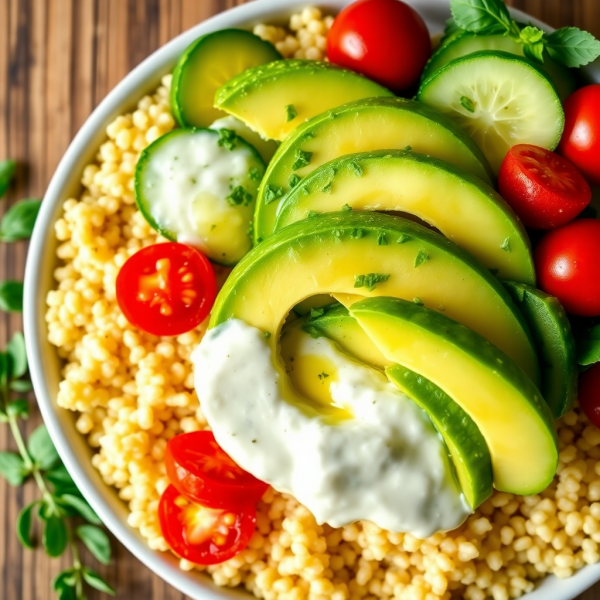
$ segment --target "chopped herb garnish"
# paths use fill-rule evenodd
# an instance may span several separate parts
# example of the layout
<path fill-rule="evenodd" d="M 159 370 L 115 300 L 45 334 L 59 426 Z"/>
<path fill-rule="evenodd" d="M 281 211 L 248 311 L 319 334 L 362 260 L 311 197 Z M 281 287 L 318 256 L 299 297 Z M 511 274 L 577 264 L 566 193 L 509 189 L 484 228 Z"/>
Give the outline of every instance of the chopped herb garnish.
<path fill-rule="evenodd" d="M 325 308 L 321 307 L 317 308 L 311 308 L 310 313 L 310 318 L 313 319 L 319 318 L 325 314 Z"/>
<path fill-rule="evenodd" d="M 377 244 L 381 246 L 386 245 L 388 245 L 387 237 L 385 232 L 383 231 L 379 231 L 377 238 Z"/>
<path fill-rule="evenodd" d="M 269 204 L 275 201 L 282 196 L 283 196 L 284 192 L 283 188 L 279 186 L 270 185 L 270 184 L 265 187 L 265 194 L 264 196 L 265 200 L 265 204 Z"/>
<path fill-rule="evenodd" d="M 311 131 L 309 131 L 302 136 L 302 140 L 305 141 L 307 141 L 314 138 L 315 137 L 315 133 Z"/>
<path fill-rule="evenodd" d="M 353 228 L 350 233 L 350 237 L 353 239 L 359 239 L 365 236 L 366 233 L 364 229 L 360 228 Z"/>
<path fill-rule="evenodd" d="M 292 104 L 290 104 L 285 107 L 287 122 L 289 122 L 294 119 L 297 115 L 297 112 L 295 108 Z"/>
<path fill-rule="evenodd" d="M 342 206 L 340 210 L 343 212 L 350 212 L 353 210 L 351 206 L 348 204 L 346 204 Z"/>
<path fill-rule="evenodd" d="M 216 228 L 216 224 L 212 224 L 210 230 L 211 231 L 212 231 Z"/>
<path fill-rule="evenodd" d="M 218 142 L 218 146 L 223 147 L 231 151 L 236 147 L 237 135 L 235 131 L 227 128 L 223 128 L 218 130 L 219 138 Z"/>
<path fill-rule="evenodd" d="M 357 161 L 353 161 L 349 164 L 354 173 L 358 178 L 362 177 L 363 171 L 362 167 L 360 165 Z"/>
<path fill-rule="evenodd" d="M 475 111 L 476 106 L 475 102 L 471 99 L 465 96 L 461 96 L 460 101 L 461 106 L 471 113 L 474 113 Z"/>
<path fill-rule="evenodd" d="M 337 240 L 341 240 L 343 236 L 345 230 L 336 228 L 336 229 L 333 230 L 333 234 Z"/>
<path fill-rule="evenodd" d="M 318 375 L 318 376 L 320 380 L 323 380 L 329 377 L 329 374 L 323 372 Z"/>
<path fill-rule="evenodd" d="M 251 203 L 253 199 L 253 195 L 246 191 L 242 185 L 237 185 L 233 190 L 225 199 L 232 206 L 241 206 L 239 205 L 247 206 Z"/>
<path fill-rule="evenodd" d="M 396 241 L 398 244 L 402 244 L 407 242 L 411 240 L 411 237 L 408 235 L 403 233 L 401 234 L 400 234 Z"/>
<path fill-rule="evenodd" d="M 306 218 L 310 218 L 318 215 L 319 213 L 313 210 L 309 210 L 307 213 Z"/>
<path fill-rule="evenodd" d="M 263 333 L 264 339 L 268 340 L 271 336 L 271 333 L 268 331 L 266 331 Z"/>
<path fill-rule="evenodd" d="M 253 444 L 257 442 L 256 438 L 255 440 L 254 438 L 252 441 Z"/>
<path fill-rule="evenodd" d="M 408 146 L 405 146 L 403 150 L 408 152 L 412 151 L 412 146 L 410 145 L 406 145 Z"/>
<path fill-rule="evenodd" d="M 262 177 L 260 170 L 256 167 L 252 167 L 249 171 L 249 178 L 254 181 L 259 181 L 263 178 Z"/>
<path fill-rule="evenodd" d="M 500 247 L 505 251 L 507 252 L 511 252 L 510 240 L 508 236 L 504 241 Z"/>
<path fill-rule="evenodd" d="M 430 257 L 425 251 L 421 250 L 420 249 L 415 259 L 414 266 L 418 267 L 427 262 L 430 258 Z"/>
<path fill-rule="evenodd" d="M 422 306 L 424 305 L 423 301 L 420 298 L 416 297 L 414 298 L 413 298 L 412 302 L 417 305 Z"/>
<path fill-rule="evenodd" d="M 357 275 L 356 274 L 355 278 L 354 288 L 361 288 L 363 287 L 367 289 L 367 291 L 373 291 L 378 283 L 389 281 L 390 274 L 376 273 L 369 273 L 371 274 Z"/>
<path fill-rule="evenodd" d="M 306 185 L 305 185 L 301 187 L 300 190 L 301 191 L 303 195 L 309 195 L 309 193 L 308 189 Z"/>
<path fill-rule="evenodd" d="M 293 173 L 289 178 L 288 182 L 290 187 L 293 188 L 301 181 L 301 179 L 297 174 Z"/>
<path fill-rule="evenodd" d="M 325 185 L 321 190 L 323 193 L 330 194 L 332 189 L 332 181 L 331 181 Z"/>
<path fill-rule="evenodd" d="M 190 182 L 195 185 L 197 182 L 196 178 L 190 178 Z"/>
<path fill-rule="evenodd" d="M 292 166 L 292 170 L 297 170 L 304 167 L 308 165 L 311 159 L 313 153 L 299 149 L 297 149 L 295 155 L 296 160 L 294 162 Z"/>

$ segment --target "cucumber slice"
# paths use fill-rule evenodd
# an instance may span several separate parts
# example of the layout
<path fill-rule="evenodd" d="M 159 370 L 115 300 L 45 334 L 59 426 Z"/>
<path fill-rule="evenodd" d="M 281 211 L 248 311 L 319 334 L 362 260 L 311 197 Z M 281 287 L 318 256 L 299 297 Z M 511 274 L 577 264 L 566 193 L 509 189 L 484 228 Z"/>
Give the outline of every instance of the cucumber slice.
<path fill-rule="evenodd" d="M 418 100 L 439 110 L 452 118 L 471 135 L 497 173 L 508 150 L 516 144 L 528 143 L 552 150 L 558 145 L 564 126 L 564 114 L 560 100 L 552 83 L 532 62 L 505 52 L 495 51 L 481 51 L 450 62 L 422 83 L 417 96 Z"/>
<path fill-rule="evenodd" d="M 215 93 L 218 88 L 230 79 L 248 68 L 274 61 L 282 58 L 274 46 L 250 32 L 238 29 L 225 29 L 202 36 L 193 42 L 182 55 L 174 69 L 171 87 L 171 108 L 177 123 L 182 127 L 206 127 L 226 114 L 213 106 Z"/>
<path fill-rule="evenodd" d="M 250 230 L 257 189 L 265 170 L 264 163 L 255 149 L 231 130 L 191 129 L 177 129 L 162 136 L 142 152 L 136 168 L 135 181 L 135 194 L 138 207 L 151 226 L 169 240 L 187 243 L 200 249 L 212 260 L 229 266 L 240 260 L 251 248 Z"/>
<path fill-rule="evenodd" d="M 423 72 L 421 81 L 425 81 L 445 65 L 454 60 L 475 52 L 486 50 L 498 50 L 519 56 L 523 56 L 523 45 L 517 43 L 512 39 L 500 34 L 492 35 L 479 35 L 461 30 L 460 33 L 455 33 L 436 50 L 428 62 Z M 544 64 L 535 65 L 545 73 L 556 86 L 560 98 L 564 100 L 568 96 L 577 88 L 574 74 L 569 68 L 562 67 L 546 56 Z"/>

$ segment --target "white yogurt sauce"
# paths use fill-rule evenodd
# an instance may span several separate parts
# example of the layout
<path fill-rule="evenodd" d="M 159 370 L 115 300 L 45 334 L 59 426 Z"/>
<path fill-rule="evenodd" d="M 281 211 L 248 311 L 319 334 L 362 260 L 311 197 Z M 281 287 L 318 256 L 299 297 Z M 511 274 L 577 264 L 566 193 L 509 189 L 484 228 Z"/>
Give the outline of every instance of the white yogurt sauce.
<path fill-rule="evenodd" d="M 380 372 L 352 360 L 325 338 L 315 340 L 307 336 L 300 349 L 300 354 L 324 356 L 337 366 L 336 381 L 329 384 L 332 400 L 351 411 L 354 417 L 335 426 L 307 416 L 283 397 L 279 373 L 274 366 L 272 352 L 262 332 L 240 320 L 231 320 L 209 331 L 191 357 L 195 366 L 195 383 L 202 409 L 220 445 L 240 466 L 281 492 L 290 493 L 310 510 L 318 522 L 337 527 L 359 520 L 368 520 L 389 531 L 409 532 L 421 538 L 458 527 L 471 512 L 454 478 L 445 446 L 426 415 L 407 397 L 401 394 Z"/>
<path fill-rule="evenodd" d="M 238 144 L 234 151 L 218 145 L 218 137 L 211 132 L 199 131 L 192 135 L 174 135 L 155 149 L 147 169 L 146 181 L 148 188 L 146 193 L 152 197 L 149 209 L 154 220 L 167 230 L 176 233 L 177 241 L 198 247 L 212 259 L 222 262 L 236 262 L 251 246 L 247 231 L 252 213 L 252 206 L 231 206 L 226 199 L 233 187 L 246 182 L 250 165 L 256 161 L 250 148 Z"/>

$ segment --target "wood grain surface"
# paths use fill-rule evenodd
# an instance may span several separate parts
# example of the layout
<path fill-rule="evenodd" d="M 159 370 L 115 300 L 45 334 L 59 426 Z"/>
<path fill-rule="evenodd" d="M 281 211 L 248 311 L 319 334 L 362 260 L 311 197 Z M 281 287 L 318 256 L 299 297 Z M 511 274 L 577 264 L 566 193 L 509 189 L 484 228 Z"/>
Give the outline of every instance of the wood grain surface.
<path fill-rule="evenodd" d="M 241 4 L 245 0 L 0 0 L 0 159 L 11 158 L 19 162 L 15 183 L 0 209 L 0 213 L 21 197 L 41 197 L 58 162 L 72 138 L 96 105 L 114 85 L 144 58 L 176 35 L 219 11 Z M 17 489 L 8 486 L 0 478 L 0 600 L 46 600 L 52 598 L 51 582 L 56 573 L 69 565 L 68 559 L 51 560 L 41 551 L 22 550 L 15 535 L 15 523 L 20 508 L 37 497 L 38 491 L 32 483 Z M 115 559 L 109 567 L 96 566 L 91 556 L 84 554 L 84 560 L 98 569 L 118 591 L 119 600 L 183 600 L 184 596 L 152 574 L 115 541 Z M 514 0 L 509 3 L 555 26 L 574 25 L 588 29 L 600 38 L 600 0 Z M 0 280 L 22 278 L 27 247 L 25 243 L 0 245 Z M 0 343 L 3 347 L 12 332 L 21 327 L 21 318 L 2 314 L 0 318 Z M 0 450 L 14 449 L 6 427 L 0 424 Z M 581 600 L 600 600 L 600 584 L 581 596 Z M 35 411 L 25 428 L 28 435 L 41 420 Z M 89 599 L 99 598 L 101 594 L 91 593 Z"/>

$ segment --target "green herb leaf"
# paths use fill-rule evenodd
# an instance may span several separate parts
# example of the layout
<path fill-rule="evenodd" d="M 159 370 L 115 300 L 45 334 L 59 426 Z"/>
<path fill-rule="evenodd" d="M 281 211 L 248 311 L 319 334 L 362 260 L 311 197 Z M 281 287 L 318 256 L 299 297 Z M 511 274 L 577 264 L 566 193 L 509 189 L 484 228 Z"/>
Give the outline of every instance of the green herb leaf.
<path fill-rule="evenodd" d="M 74 587 L 64 586 L 66 587 L 61 587 L 58 591 L 58 600 L 85 600 L 85 596 L 81 596 L 78 598 Z"/>
<path fill-rule="evenodd" d="M 450 8 L 455 22 L 457 26 L 464 30 L 482 34 L 505 33 L 510 31 L 513 23 L 508 10 L 506 6 L 502 0 L 450 0 Z"/>
<path fill-rule="evenodd" d="M 256 167 L 252 167 L 249 171 L 249 178 L 254 181 L 261 181 L 262 177 L 261 171 Z"/>
<path fill-rule="evenodd" d="M 34 544 L 31 537 L 32 513 L 40 501 L 35 501 L 24 507 L 19 513 L 17 521 L 17 535 L 22 546 L 28 549 L 34 549 Z"/>
<path fill-rule="evenodd" d="M 59 590 L 65 587 L 71 587 L 75 586 L 78 578 L 75 569 L 68 569 L 59 573 L 55 578 L 52 585 L 54 590 Z"/>
<path fill-rule="evenodd" d="M 324 315 L 326 311 L 324 307 L 320 307 L 318 308 L 311 308 L 310 311 L 310 319 L 315 319 L 319 318 Z"/>
<path fill-rule="evenodd" d="M 376 273 L 369 273 L 371 274 L 357 275 L 356 274 L 355 278 L 354 288 L 360 288 L 365 287 L 369 291 L 373 291 L 377 285 L 379 283 L 388 281 L 390 277 L 390 274 Z"/>
<path fill-rule="evenodd" d="M 536 27 L 530 25 L 525 27 L 521 30 L 519 35 L 520 39 L 523 43 L 523 50 L 526 57 L 539 63 L 544 63 L 544 52 L 545 44 L 543 39 L 544 33 L 542 30 Z"/>
<path fill-rule="evenodd" d="M 0 241 L 7 242 L 13 242 L 31 237 L 37 216 L 41 206 L 41 201 L 37 199 L 25 199 L 14 204 L 5 214 L 0 222 Z"/>
<path fill-rule="evenodd" d="M 354 173 L 358 178 L 362 177 L 363 171 L 362 167 L 360 165 L 357 161 L 353 161 L 349 164 Z"/>
<path fill-rule="evenodd" d="M 237 139 L 237 135 L 235 131 L 227 128 L 223 128 L 218 130 L 219 138 L 218 142 L 218 146 L 224 147 L 228 150 L 232 151 L 236 147 Z"/>
<path fill-rule="evenodd" d="M 8 355 L 4 352 L 0 352 L 0 387 L 4 387 L 9 379 L 9 362 Z"/>
<path fill-rule="evenodd" d="M 60 502 L 72 508 L 82 517 L 91 523 L 98 525 L 102 524 L 101 520 L 96 514 L 88 503 L 83 498 L 70 494 L 64 494 L 60 496 Z"/>
<path fill-rule="evenodd" d="M 62 463 L 53 469 L 48 471 L 44 475 L 45 479 L 52 484 L 55 493 L 61 496 L 68 494 L 74 495 L 79 493 L 74 482 L 68 472 L 65 466 Z"/>
<path fill-rule="evenodd" d="M 461 96 L 460 101 L 461 106 L 471 113 L 475 113 L 476 104 L 473 100 L 465 96 Z"/>
<path fill-rule="evenodd" d="M 286 114 L 286 118 L 287 122 L 291 121 L 297 116 L 297 112 L 295 108 L 292 104 L 290 104 L 285 107 Z"/>
<path fill-rule="evenodd" d="M 396 243 L 401 244 L 405 243 L 411 240 L 412 239 L 409 235 L 402 233 L 401 233 L 398 238 L 397 237 Z"/>
<path fill-rule="evenodd" d="M 593 35 L 586 31 L 581 30 L 575 27 L 564 27 L 546 35 L 546 46 L 548 53 L 552 59 L 561 64 L 568 67 L 578 67 L 586 65 L 593 61 L 600 56 L 600 41 L 596 39 Z"/>
<path fill-rule="evenodd" d="M 500 248 L 507 252 L 511 252 L 510 238 L 508 236 L 501 245 Z"/>
<path fill-rule="evenodd" d="M 440 40 L 440 45 L 444 44 L 448 39 L 455 36 L 462 31 L 460 27 L 459 28 L 453 18 L 447 20 L 442 38 Z"/>
<path fill-rule="evenodd" d="M 27 380 L 15 380 L 10 383 L 10 389 L 17 392 L 24 393 L 31 391 L 33 388 L 31 382 Z"/>
<path fill-rule="evenodd" d="M 377 240 L 377 244 L 381 246 L 384 245 L 388 245 L 387 237 L 385 232 L 383 231 L 379 231 L 378 233 Z"/>
<path fill-rule="evenodd" d="M 99 574 L 92 570 L 84 566 L 83 571 L 83 577 L 86 583 L 91 586 L 91 587 L 110 595 L 115 595 L 115 590 L 106 582 L 102 578 Z"/>
<path fill-rule="evenodd" d="M 263 334 L 264 339 L 267 340 L 271 337 L 272 334 L 268 331 L 265 331 Z"/>
<path fill-rule="evenodd" d="M 264 194 L 265 204 L 267 205 L 275 201 L 282 196 L 283 196 L 284 192 L 283 188 L 278 186 L 270 185 L 270 184 L 265 187 L 265 196 Z"/>
<path fill-rule="evenodd" d="M 353 228 L 350 233 L 350 237 L 353 239 L 359 239 L 365 236 L 366 232 L 364 229 L 360 228 Z"/>
<path fill-rule="evenodd" d="M 577 361 L 579 365 L 588 366 L 600 362 L 600 324 L 588 329 L 577 341 Z"/>
<path fill-rule="evenodd" d="M 345 204 L 341 207 L 340 211 L 348 213 L 353 211 L 353 209 L 349 204 Z"/>
<path fill-rule="evenodd" d="M 111 547 L 109 538 L 103 530 L 93 525 L 84 525 L 77 527 L 76 532 L 77 535 L 88 549 L 99 562 L 106 565 L 110 563 L 111 553 Z"/>
<path fill-rule="evenodd" d="M 0 475 L 2 475 L 11 486 L 20 486 L 24 481 L 28 474 L 21 456 L 13 452 L 3 451 L 5 452 L 0 452 Z"/>
<path fill-rule="evenodd" d="M 323 372 L 319 374 L 318 377 L 321 380 L 323 380 L 329 377 L 329 374 Z"/>
<path fill-rule="evenodd" d="M 9 379 L 17 379 L 23 376 L 26 372 L 28 367 L 24 336 L 20 331 L 17 331 L 7 345 L 7 354 L 9 361 Z"/>
<path fill-rule="evenodd" d="M 8 189 L 13 178 L 16 168 L 16 162 L 12 160 L 4 160 L 0 162 L 0 199 L 4 196 Z"/>
<path fill-rule="evenodd" d="M 64 520 L 56 515 L 52 515 L 46 520 L 44 528 L 42 541 L 47 554 L 52 557 L 60 556 L 66 549 L 68 538 L 67 531 Z"/>
<path fill-rule="evenodd" d="M 7 281 L 0 282 L 0 310 L 11 312 L 22 312 L 23 306 L 23 282 L 9 280 Z"/>
<path fill-rule="evenodd" d="M 253 199 L 253 195 L 246 191 L 244 187 L 238 184 L 229 195 L 225 198 L 229 205 L 234 206 L 241 206 L 239 205 L 247 206 L 251 203 Z"/>
<path fill-rule="evenodd" d="M 301 180 L 301 179 L 297 174 L 293 173 L 289 178 L 288 182 L 290 187 L 291 188 L 297 187 L 296 186 Z"/>
<path fill-rule="evenodd" d="M 295 153 L 295 161 L 292 166 L 293 171 L 297 170 L 306 166 L 309 164 L 312 157 L 313 152 L 304 151 L 298 148 Z"/>
<path fill-rule="evenodd" d="M 330 194 L 332 189 L 332 181 L 329 181 L 321 190 L 322 192 L 326 194 Z"/>
<path fill-rule="evenodd" d="M 423 250 L 419 250 L 415 259 L 414 266 L 415 268 L 420 266 L 430 260 L 430 256 L 424 251 Z"/>
<path fill-rule="evenodd" d="M 27 444 L 29 453 L 38 466 L 43 470 L 52 469 L 60 460 L 59 456 L 53 444 L 45 425 L 40 425 L 30 436 Z"/>
<path fill-rule="evenodd" d="M 416 297 L 414 298 L 413 298 L 412 302 L 417 305 L 422 306 L 424 305 L 423 301 L 420 298 Z"/>
<path fill-rule="evenodd" d="M 12 417 L 19 418 L 26 420 L 28 419 L 30 410 L 29 403 L 27 399 L 21 398 L 10 402 L 7 406 L 7 414 Z"/>

